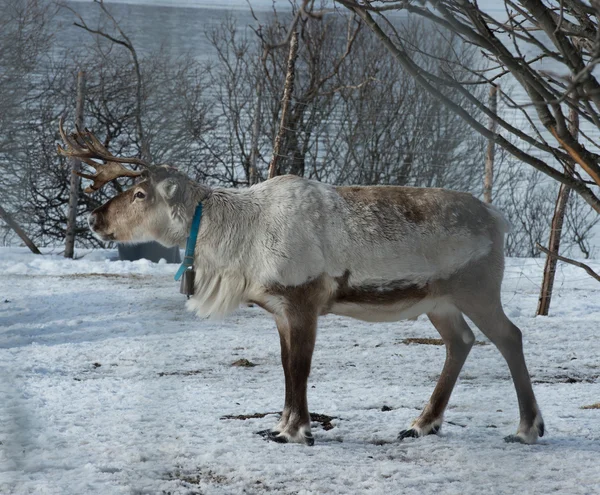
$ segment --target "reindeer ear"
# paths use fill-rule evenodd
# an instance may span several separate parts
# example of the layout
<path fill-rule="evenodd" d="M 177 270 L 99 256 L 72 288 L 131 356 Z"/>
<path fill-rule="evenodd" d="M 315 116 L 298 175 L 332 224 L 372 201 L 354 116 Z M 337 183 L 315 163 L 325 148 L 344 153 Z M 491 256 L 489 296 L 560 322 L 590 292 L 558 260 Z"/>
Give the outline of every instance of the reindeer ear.
<path fill-rule="evenodd" d="M 173 219 L 178 219 L 182 221 L 185 219 L 185 213 L 184 188 L 177 180 L 167 179 L 159 184 L 161 192 L 171 210 L 171 215 Z"/>
<path fill-rule="evenodd" d="M 176 181 L 171 180 L 167 179 L 161 184 L 161 188 L 163 192 L 164 197 L 171 202 L 170 200 L 174 199 L 178 192 L 179 187 Z"/>

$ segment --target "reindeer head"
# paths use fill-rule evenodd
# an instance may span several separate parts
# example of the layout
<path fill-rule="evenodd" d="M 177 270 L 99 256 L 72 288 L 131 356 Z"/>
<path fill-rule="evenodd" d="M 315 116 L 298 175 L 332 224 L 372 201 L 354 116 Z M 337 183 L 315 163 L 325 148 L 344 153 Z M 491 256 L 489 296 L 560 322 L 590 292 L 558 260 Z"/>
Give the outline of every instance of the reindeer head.
<path fill-rule="evenodd" d="M 96 169 L 96 174 L 75 173 L 94 182 L 84 191 L 89 193 L 99 189 L 110 181 L 120 177 L 140 177 L 131 188 L 116 196 L 90 214 L 89 223 L 91 229 L 102 241 L 131 242 L 140 242 L 154 240 L 168 246 L 181 245 L 185 242 L 190 220 L 196 205 L 206 194 L 206 189 L 194 183 L 186 176 L 172 167 L 165 165 L 153 166 L 138 158 L 114 157 L 99 140 L 87 129 L 67 135 L 63 128 L 62 117 L 58 128 L 66 147 L 58 146 L 58 153 L 64 156 L 76 158 Z M 140 166 L 142 170 L 135 171 L 124 167 L 121 163 L 128 163 Z M 105 160 L 104 164 L 94 161 L 94 159 Z"/>

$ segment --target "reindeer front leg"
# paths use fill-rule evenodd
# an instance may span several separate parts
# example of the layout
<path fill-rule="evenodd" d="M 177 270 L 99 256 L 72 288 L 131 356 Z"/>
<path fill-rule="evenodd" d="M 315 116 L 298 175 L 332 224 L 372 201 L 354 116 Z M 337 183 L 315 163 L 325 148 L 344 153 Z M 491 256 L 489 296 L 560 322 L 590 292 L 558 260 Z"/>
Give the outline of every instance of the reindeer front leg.
<path fill-rule="evenodd" d="M 263 433 L 268 439 L 282 443 L 302 443 L 311 446 L 315 443 L 310 430 L 310 418 L 307 401 L 307 384 L 316 337 L 317 319 L 317 310 L 295 307 L 290 303 L 290 309 L 285 311 L 283 315 L 275 317 L 280 337 L 282 362 L 285 378 L 285 403 L 281 419 L 274 429 Z"/>
<path fill-rule="evenodd" d="M 284 408 L 279 422 L 272 431 L 270 436 L 273 437 L 273 434 L 277 435 L 284 430 L 288 422 L 292 405 L 292 385 L 289 361 L 289 355 L 290 355 L 288 342 L 287 327 L 280 323 L 277 323 L 277 326 L 280 338 L 281 354 L 281 359 L 285 380 L 285 397 Z"/>

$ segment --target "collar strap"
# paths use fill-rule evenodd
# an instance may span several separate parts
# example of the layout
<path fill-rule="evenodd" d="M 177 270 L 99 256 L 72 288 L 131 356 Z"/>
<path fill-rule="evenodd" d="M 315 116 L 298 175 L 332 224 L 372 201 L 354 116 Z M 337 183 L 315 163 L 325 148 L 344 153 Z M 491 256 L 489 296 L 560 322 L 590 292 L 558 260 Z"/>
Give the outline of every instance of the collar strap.
<path fill-rule="evenodd" d="M 201 202 L 196 207 L 192 223 L 190 233 L 187 239 L 185 254 L 183 262 L 174 277 L 177 282 L 181 277 L 185 271 L 193 266 L 195 248 L 200 227 L 203 207 Z"/>

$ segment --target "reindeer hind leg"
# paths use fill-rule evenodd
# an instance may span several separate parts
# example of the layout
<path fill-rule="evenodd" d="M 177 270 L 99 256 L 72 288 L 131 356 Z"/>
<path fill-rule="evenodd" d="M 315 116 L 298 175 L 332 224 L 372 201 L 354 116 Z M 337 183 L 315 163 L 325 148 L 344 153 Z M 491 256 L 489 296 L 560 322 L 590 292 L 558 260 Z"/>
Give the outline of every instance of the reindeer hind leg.
<path fill-rule="evenodd" d="M 462 306 L 465 313 L 494 344 L 502 354 L 508 365 L 514 384 L 518 399 L 520 414 L 520 423 L 516 434 L 505 437 L 506 442 L 516 442 L 530 444 L 535 443 L 538 437 L 544 436 L 544 423 L 534 393 L 523 353 L 522 334 L 519 328 L 510 321 L 503 311 L 499 298 L 486 299 L 482 296 L 473 296 L 464 299 Z"/>
<path fill-rule="evenodd" d="M 437 434 L 441 428 L 444 412 L 459 374 L 474 342 L 474 335 L 459 310 L 454 307 L 448 307 L 441 311 L 428 313 L 428 317 L 441 336 L 446 346 L 446 359 L 438 381 L 429 401 L 419 417 L 413 423 L 409 429 L 401 431 L 398 437 L 400 440 L 410 437 L 418 437 L 430 434 Z"/>

